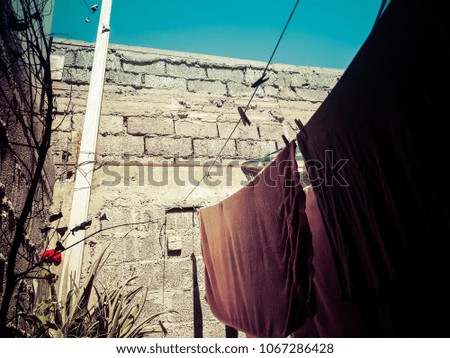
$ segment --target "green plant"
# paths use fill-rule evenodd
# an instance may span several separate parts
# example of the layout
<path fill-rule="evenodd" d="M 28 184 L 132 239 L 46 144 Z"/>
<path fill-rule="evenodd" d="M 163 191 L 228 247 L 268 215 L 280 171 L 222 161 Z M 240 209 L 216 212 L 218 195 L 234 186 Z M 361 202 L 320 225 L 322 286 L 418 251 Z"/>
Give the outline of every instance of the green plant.
<path fill-rule="evenodd" d="M 34 306 L 31 312 L 19 312 L 31 327 L 31 335 L 35 337 L 85 337 L 116 338 L 138 338 L 148 336 L 153 333 L 162 332 L 151 324 L 157 317 L 167 313 L 176 313 L 175 311 L 159 312 L 139 322 L 147 297 L 147 290 L 140 286 L 130 290 L 130 283 L 138 277 L 133 277 L 127 280 L 119 286 L 114 288 L 103 287 L 99 291 L 94 284 L 105 250 L 93 264 L 83 286 L 70 289 L 60 308 L 56 298 L 56 294 L 54 278 L 51 274 L 48 280 L 52 294 L 52 298 Z"/>

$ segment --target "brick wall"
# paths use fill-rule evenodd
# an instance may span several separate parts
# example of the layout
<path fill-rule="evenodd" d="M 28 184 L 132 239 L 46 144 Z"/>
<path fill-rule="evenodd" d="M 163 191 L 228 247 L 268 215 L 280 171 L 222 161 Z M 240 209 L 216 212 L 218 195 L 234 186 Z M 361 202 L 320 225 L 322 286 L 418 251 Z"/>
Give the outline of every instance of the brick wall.
<path fill-rule="evenodd" d="M 259 62 L 133 47 L 111 45 L 108 56 L 105 88 L 97 151 L 97 168 L 94 178 L 90 207 L 92 217 L 105 212 L 109 219 L 106 225 L 149 220 L 148 224 L 138 226 L 132 231 L 127 227 L 105 232 L 85 243 L 84 266 L 86 270 L 101 249 L 109 245 L 111 254 L 99 278 L 105 282 L 120 281 L 133 275 L 140 275 L 136 283 L 148 287 L 150 292 L 147 302 L 146 314 L 169 309 L 178 310 L 177 314 L 166 315 L 163 319 L 171 337 L 225 337 L 225 327 L 212 316 L 204 299 L 204 282 L 197 214 L 195 208 L 216 203 L 239 189 L 246 179 L 239 166 L 243 161 L 263 156 L 283 147 L 282 134 L 291 139 L 295 136 L 294 118 L 306 123 L 343 73 L 339 70 L 283 65 L 271 65 L 269 79 L 258 91 L 247 113 L 252 122 L 251 126 L 238 125 L 218 162 L 222 165 L 213 169 L 210 176 L 184 201 L 194 184 L 204 176 L 203 165 L 215 158 L 239 119 L 237 107 L 246 105 L 253 91 L 250 85 L 260 77 L 266 64 Z M 93 53 L 93 45 L 81 42 L 56 39 L 53 46 L 55 69 L 54 76 L 61 121 L 66 108 L 69 113 L 56 129 L 51 150 L 60 177 L 55 186 L 55 202 L 68 213 L 74 178 L 70 174 L 76 161 L 84 114 Z"/>

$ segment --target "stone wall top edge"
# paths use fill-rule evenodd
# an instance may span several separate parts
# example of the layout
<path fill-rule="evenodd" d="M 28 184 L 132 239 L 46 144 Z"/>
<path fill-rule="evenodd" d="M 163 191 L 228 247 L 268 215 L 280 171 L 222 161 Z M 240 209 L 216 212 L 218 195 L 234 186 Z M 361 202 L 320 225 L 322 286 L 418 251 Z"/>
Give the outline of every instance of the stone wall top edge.
<path fill-rule="evenodd" d="M 257 69 L 265 68 L 266 62 L 253 60 L 241 59 L 211 55 L 193 53 L 142 47 L 117 44 L 110 44 L 109 49 L 111 50 L 140 53 L 172 59 L 173 61 L 182 60 L 187 60 L 211 64 L 220 67 L 251 67 Z M 329 68 L 310 66 L 300 66 L 288 64 L 274 63 L 269 68 L 273 70 L 289 72 L 314 71 L 331 74 L 340 75 L 345 71 L 341 69 Z M 78 40 L 58 38 L 53 38 L 53 45 L 57 46 L 94 48 L 94 43 Z"/>

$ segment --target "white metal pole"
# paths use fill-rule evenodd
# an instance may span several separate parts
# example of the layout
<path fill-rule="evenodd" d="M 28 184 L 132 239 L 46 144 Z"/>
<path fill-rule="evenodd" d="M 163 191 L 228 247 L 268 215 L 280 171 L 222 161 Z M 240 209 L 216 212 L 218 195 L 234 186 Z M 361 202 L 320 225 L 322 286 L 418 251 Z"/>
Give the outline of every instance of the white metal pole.
<path fill-rule="evenodd" d="M 94 169 L 97 140 L 101 111 L 106 61 L 108 48 L 110 29 L 110 19 L 112 4 L 112 0 L 103 0 L 101 8 L 92 69 L 81 141 L 72 202 L 69 224 L 69 230 L 80 224 L 88 219 L 88 212 L 91 190 L 92 178 Z M 60 281 L 60 297 L 67 288 L 70 281 L 78 286 L 80 282 L 80 278 L 84 245 L 84 241 L 67 250 L 63 255 L 63 269 Z M 67 247 L 85 238 L 85 231 L 81 230 L 69 235 L 64 245 Z"/>

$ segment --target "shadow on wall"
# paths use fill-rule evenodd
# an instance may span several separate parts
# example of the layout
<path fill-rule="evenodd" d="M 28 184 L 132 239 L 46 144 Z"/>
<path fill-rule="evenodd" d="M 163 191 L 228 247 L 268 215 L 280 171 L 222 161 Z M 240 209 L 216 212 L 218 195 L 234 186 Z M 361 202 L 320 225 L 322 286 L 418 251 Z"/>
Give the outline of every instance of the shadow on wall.
<path fill-rule="evenodd" d="M 196 257 L 193 252 L 191 255 L 192 262 L 193 294 L 193 302 L 194 324 L 194 338 L 203 338 L 203 317 L 201 305 L 199 285 L 198 282 L 198 276 L 197 261 Z"/>

